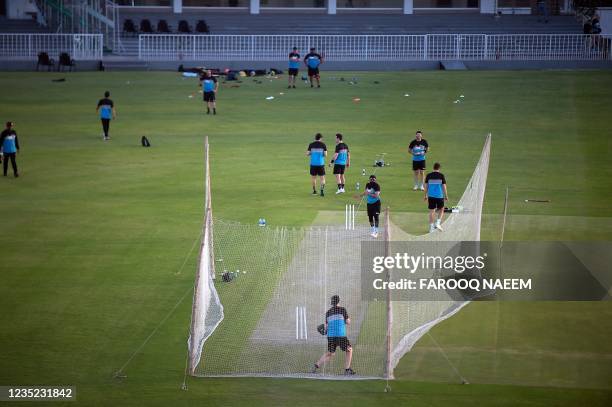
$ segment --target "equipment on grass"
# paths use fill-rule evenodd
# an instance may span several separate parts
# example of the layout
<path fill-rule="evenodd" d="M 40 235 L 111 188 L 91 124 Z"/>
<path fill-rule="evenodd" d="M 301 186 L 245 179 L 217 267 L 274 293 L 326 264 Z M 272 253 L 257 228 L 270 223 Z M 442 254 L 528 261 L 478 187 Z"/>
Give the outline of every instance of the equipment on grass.
<path fill-rule="evenodd" d="M 327 330 L 325 326 L 325 324 L 321 324 L 317 326 L 317 331 L 322 335 L 327 335 Z"/>
<path fill-rule="evenodd" d="M 386 153 L 379 153 L 375 159 L 374 162 L 374 167 L 383 167 L 386 165 L 384 160 Z"/>
<path fill-rule="evenodd" d="M 149 141 L 146 136 L 142 136 L 141 139 L 141 145 L 144 147 L 150 147 L 151 145 Z"/>
<path fill-rule="evenodd" d="M 429 301 L 393 300 L 390 295 L 375 300 L 363 295 L 361 262 L 363 256 L 389 256 L 391 246 L 424 242 L 441 256 L 447 255 L 456 241 L 479 241 L 482 208 L 489 164 L 490 136 L 486 140 L 479 161 L 457 205 L 471 210 L 448 214 L 443 233 L 438 231 L 420 236 L 409 235 L 391 223 L 388 209 L 381 219 L 381 240 L 364 244 L 370 232 L 368 225 L 356 225 L 351 231 L 341 226 L 281 227 L 260 227 L 254 224 L 241 224 L 213 218 L 211 204 L 209 162 L 206 158 L 204 213 L 203 232 L 194 292 L 189 342 L 188 373 L 194 376 L 229 376 L 312 377 L 307 370 L 327 348 L 327 338 L 320 335 L 307 335 L 316 329 L 307 322 L 322 318 L 329 307 L 331 295 L 339 295 L 352 321 L 346 332 L 353 349 L 353 367 L 359 375 L 344 376 L 344 359 L 341 354 L 319 369 L 316 378 L 383 378 L 392 379 L 394 368 L 415 343 L 435 325 L 457 313 L 472 298 L 458 291 L 436 291 Z M 231 294 L 224 290 L 223 295 L 227 295 L 227 315 L 231 315 L 231 321 L 224 321 L 225 312 L 213 280 L 216 264 L 222 264 L 226 270 L 249 269 L 249 278 L 234 280 Z M 406 271 L 387 271 L 380 277 L 396 280 Z M 420 278 L 431 278 L 439 275 L 435 270 L 420 270 Z"/>

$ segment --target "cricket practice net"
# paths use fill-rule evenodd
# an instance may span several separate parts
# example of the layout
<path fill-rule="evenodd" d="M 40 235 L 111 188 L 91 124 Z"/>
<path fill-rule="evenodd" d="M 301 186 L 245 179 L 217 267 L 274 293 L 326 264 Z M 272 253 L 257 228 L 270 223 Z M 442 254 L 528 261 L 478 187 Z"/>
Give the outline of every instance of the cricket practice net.
<path fill-rule="evenodd" d="M 340 225 L 296 228 L 246 225 L 213 218 L 211 209 L 208 146 L 206 142 L 206 206 L 199 265 L 196 276 L 189 343 L 188 373 L 194 376 L 257 376 L 340 379 L 393 378 L 393 370 L 401 358 L 431 327 L 460 310 L 467 302 L 447 292 L 427 301 L 369 299 L 362 294 L 361 258 L 364 250 L 373 251 L 367 255 L 384 255 L 390 244 L 422 241 L 440 245 L 440 251 L 449 250 L 446 241 L 478 241 L 480 237 L 480 223 L 490 155 L 490 134 L 486 139 L 479 161 L 458 204 L 464 210 L 449 215 L 443 224 L 444 230 L 421 236 L 409 235 L 390 223 L 388 211 L 384 217 L 384 228 L 379 239 L 387 244 L 365 246 L 361 242 L 371 240 L 368 226 L 358 225 L 351 231 Z M 340 305 L 346 308 L 351 321 L 346 333 L 353 347 L 353 368 L 357 374 L 353 376 L 343 376 L 345 354 L 338 349 L 334 358 L 315 373 L 310 372 L 314 363 L 327 349 L 327 338 L 317 332 L 317 326 L 325 321 L 325 311 L 330 308 L 330 297 L 340 295 Z"/>

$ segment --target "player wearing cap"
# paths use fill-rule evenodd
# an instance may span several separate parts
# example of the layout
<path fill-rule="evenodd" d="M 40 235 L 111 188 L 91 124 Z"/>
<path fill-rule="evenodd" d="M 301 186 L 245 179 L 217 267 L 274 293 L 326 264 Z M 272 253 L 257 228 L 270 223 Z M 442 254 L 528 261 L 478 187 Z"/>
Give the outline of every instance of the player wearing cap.
<path fill-rule="evenodd" d="M 323 354 L 319 360 L 314 365 L 311 373 L 317 373 L 318 369 L 331 359 L 334 355 L 337 347 L 346 353 L 345 364 L 345 375 L 354 375 L 355 373 L 351 367 L 353 348 L 347 336 L 346 329 L 350 324 L 350 319 L 345 308 L 338 305 L 341 298 L 337 295 L 331 296 L 331 307 L 325 314 L 325 332 L 327 332 L 328 346 L 327 352 Z"/>
<path fill-rule="evenodd" d="M 296 88 L 295 83 L 299 70 L 300 62 L 300 55 L 298 51 L 297 47 L 293 47 L 292 51 L 289 55 L 288 78 L 288 88 Z"/>
<path fill-rule="evenodd" d="M 425 193 L 424 200 L 428 201 L 430 233 L 437 229 L 442 231 L 441 222 L 444 215 L 444 209 L 445 203 L 448 199 L 447 189 L 445 177 L 440 171 L 441 166 L 440 163 L 435 163 L 433 167 L 433 172 L 426 175 L 425 182 Z"/>
<path fill-rule="evenodd" d="M 368 219 L 372 230 L 371 237 L 378 238 L 379 217 L 381 210 L 381 204 L 380 195 L 381 191 L 375 175 L 370 175 L 369 181 L 366 185 L 363 193 L 357 196 L 358 197 L 366 196 Z"/>
<path fill-rule="evenodd" d="M 319 67 L 322 62 L 323 64 L 323 57 L 317 53 L 315 48 L 310 48 L 310 52 L 304 57 L 304 62 L 308 69 L 308 74 L 310 82 L 311 88 L 313 87 L 313 78 L 315 78 L 317 82 L 317 87 L 320 88 L 320 80 Z"/>
<path fill-rule="evenodd" d="M 16 161 L 16 154 L 19 150 L 19 143 L 16 131 L 13 129 L 14 123 L 10 122 L 6 122 L 6 128 L 0 135 L 0 146 L 4 160 L 3 161 L 3 175 L 7 177 L 8 166 L 8 162 L 10 158 L 13 170 L 14 177 L 18 177 L 18 171 Z"/>

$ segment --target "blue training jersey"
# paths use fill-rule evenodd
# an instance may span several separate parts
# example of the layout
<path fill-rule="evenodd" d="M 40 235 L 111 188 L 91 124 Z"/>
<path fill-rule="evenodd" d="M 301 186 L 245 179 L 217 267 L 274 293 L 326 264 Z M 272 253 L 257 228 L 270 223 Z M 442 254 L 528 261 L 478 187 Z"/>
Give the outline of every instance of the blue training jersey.
<path fill-rule="evenodd" d="M 430 173 L 426 175 L 425 183 L 428 184 L 428 197 L 435 198 L 444 198 L 443 184 L 446 184 L 445 178 L 443 174 L 435 171 Z"/>
<path fill-rule="evenodd" d="M 314 141 L 308 146 L 308 150 L 310 153 L 310 166 L 325 166 L 325 153 L 327 150 L 326 146 L 323 142 L 319 141 Z"/>
<path fill-rule="evenodd" d="M 327 337 L 346 337 L 346 320 L 348 320 L 348 315 L 345 308 L 336 306 L 335 306 L 326 311 L 327 332 Z"/>
<path fill-rule="evenodd" d="M 348 146 L 344 143 L 340 143 L 336 145 L 336 150 L 334 151 L 338 154 L 335 163 L 339 165 L 346 165 L 348 160 L 348 155 L 349 151 Z"/>
<path fill-rule="evenodd" d="M 365 186 L 367 194 L 366 196 L 366 200 L 368 204 L 372 204 L 377 202 L 380 201 L 380 195 L 379 193 L 377 197 L 373 197 L 369 195 L 380 191 L 380 187 L 378 183 L 374 182 L 370 182 Z"/>
<path fill-rule="evenodd" d="M 289 54 L 289 66 L 287 66 L 291 69 L 299 69 L 300 65 L 300 54 L 295 52 L 293 52 Z"/>
<path fill-rule="evenodd" d="M 415 139 L 410 143 L 409 148 L 413 154 L 413 161 L 426 161 L 426 153 L 428 149 L 428 144 L 426 140 L 422 138 L 419 142 Z"/>
<path fill-rule="evenodd" d="M 202 81 L 203 91 L 206 92 L 213 92 L 215 88 L 216 79 L 213 77 L 207 77 Z"/>
<path fill-rule="evenodd" d="M 2 148 L 2 152 L 6 154 L 15 153 L 17 152 L 19 144 L 18 144 L 16 131 L 12 130 L 6 130 L 2 132 L 1 140 L 2 138 L 2 143 L 0 147 Z"/>
<path fill-rule="evenodd" d="M 112 119 L 112 110 L 114 105 L 112 100 L 111 100 L 107 98 L 103 98 L 105 99 L 101 99 L 98 103 L 98 106 L 101 120 L 102 119 Z"/>
<path fill-rule="evenodd" d="M 308 67 L 313 69 L 318 68 L 321 63 L 322 58 L 319 54 L 315 53 L 309 53 L 305 58 L 306 63 Z"/>

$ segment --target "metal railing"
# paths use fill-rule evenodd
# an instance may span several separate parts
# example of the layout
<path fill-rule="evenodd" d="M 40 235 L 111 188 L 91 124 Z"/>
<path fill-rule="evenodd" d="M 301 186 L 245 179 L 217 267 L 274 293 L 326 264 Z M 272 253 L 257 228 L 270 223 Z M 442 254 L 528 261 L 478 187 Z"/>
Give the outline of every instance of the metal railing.
<path fill-rule="evenodd" d="M 25 60 L 37 60 L 39 52 L 45 52 L 52 58 L 57 59 L 60 53 L 67 52 L 74 60 L 97 60 L 102 59 L 103 49 L 103 34 L 0 34 L 0 59 Z"/>
<path fill-rule="evenodd" d="M 138 39 L 139 59 L 149 61 L 201 60 L 212 61 L 283 61 L 294 46 L 304 52 L 314 46 L 327 61 L 419 61 L 464 60 L 480 61 L 495 60 L 546 60 L 550 61 L 587 60 L 610 60 L 611 38 L 577 34 L 501 34 L 497 35 L 477 34 L 380 35 L 185 35 L 141 34 Z"/>
<path fill-rule="evenodd" d="M 121 45 L 119 37 L 119 8 L 112 0 L 35 0 L 38 8 L 47 27 L 57 33 L 102 34 L 104 34 L 105 46 L 110 49 L 119 49 Z"/>

